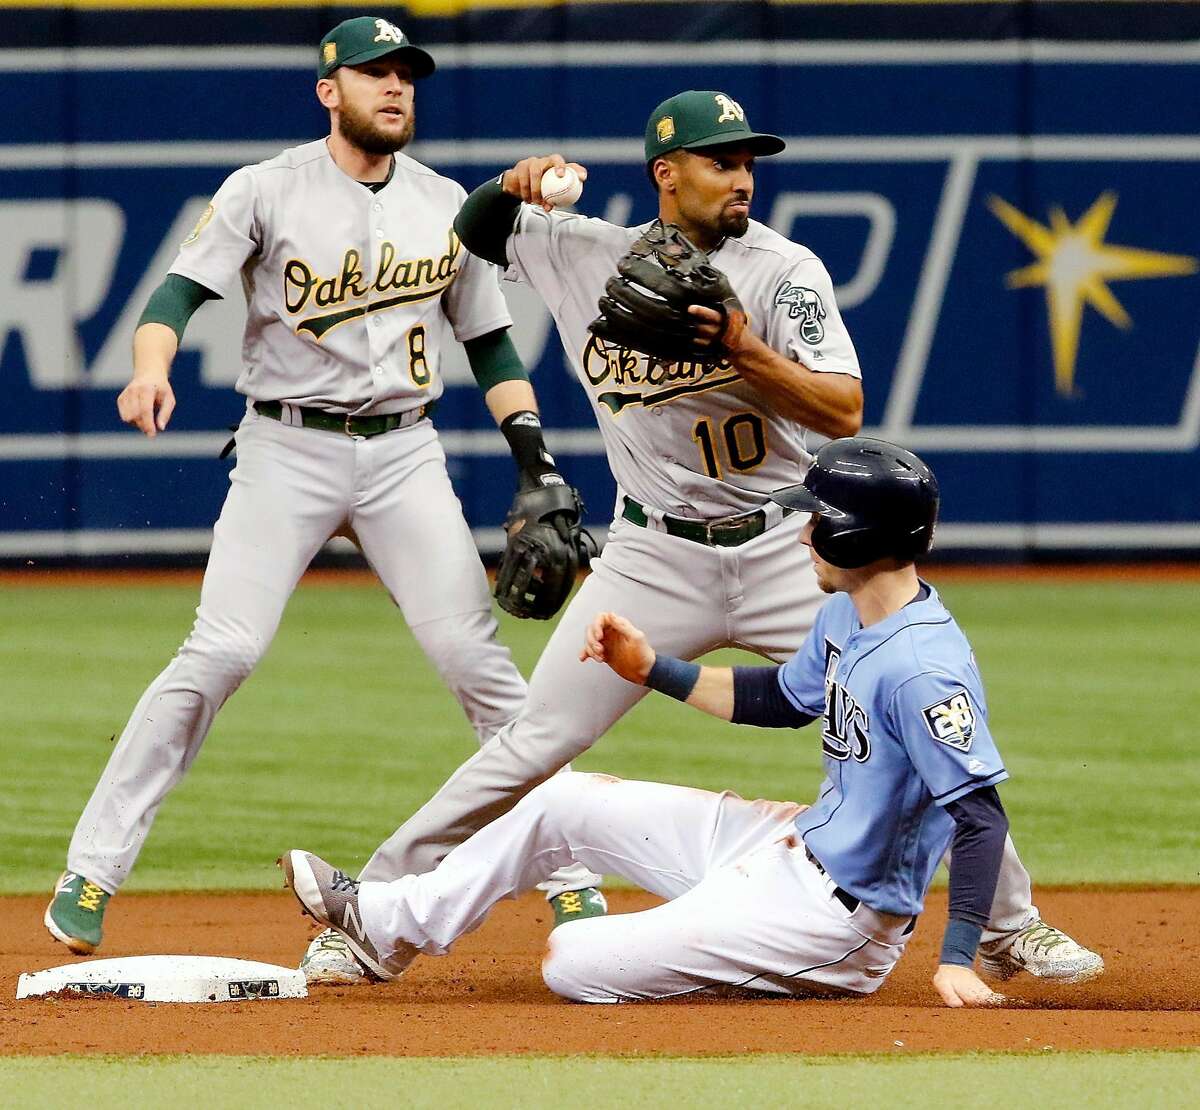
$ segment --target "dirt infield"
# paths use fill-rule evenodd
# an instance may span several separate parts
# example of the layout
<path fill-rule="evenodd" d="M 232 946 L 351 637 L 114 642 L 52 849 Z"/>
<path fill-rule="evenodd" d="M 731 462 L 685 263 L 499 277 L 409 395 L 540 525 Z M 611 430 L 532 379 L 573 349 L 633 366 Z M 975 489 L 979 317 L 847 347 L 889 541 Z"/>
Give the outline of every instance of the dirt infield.
<path fill-rule="evenodd" d="M 1200 888 L 1122 891 L 1040 890 L 1038 902 L 1045 916 L 1101 949 L 1109 967 L 1103 979 L 1074 987 L 1051 988 L 1023 976 L 1005 986 L 1014 1006 L 992 1011 L 952 1011 L 936 1004 L 930 983 L 945 910 L 945 895 L 934 895 L 905 957 L 880 992 L 869 999 L 838 1001 L 709 999 L 665 1004 L 588 1007 L 559 1001 L 540 982 L 539 961 L 550 916 L 544 902 L 534 896 L 500 906 L 480 931 L 464 939 L 449 958 L 420 960 L 402 981 L 389 986 L 318 989 L 309 999 L 200 1006 L 149 1004 L 99 997 L 15 1002 L 18 973 L 67 963 L 67 951 L 50 940 L 41 925 L 44 897 L 0 898 L 0 1054 L 210 1053 L 452 1056 L 500 1053 L 720 1055 L 766 1052 L 836 1053 L 989 1050 L 1029 1051 L 1200 1046 Z M 311 933 L 289 894 L 125 895 L 110 910 L 104 957 L 164 952 L 228 955 L 292 965 Z M 640 893 L 616 891 L 610 901 L 622 913 L 654 902 Z"/>

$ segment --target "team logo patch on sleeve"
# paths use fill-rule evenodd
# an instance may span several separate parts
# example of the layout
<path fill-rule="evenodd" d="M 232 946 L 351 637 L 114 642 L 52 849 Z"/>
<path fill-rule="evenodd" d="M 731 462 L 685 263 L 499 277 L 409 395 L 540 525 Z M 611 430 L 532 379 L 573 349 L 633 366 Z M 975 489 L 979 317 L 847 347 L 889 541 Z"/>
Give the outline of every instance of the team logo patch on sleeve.
<path fill-rule="evenodd" d="M 933 739 L 965 752 L 970 749 L 976 722 L 975 713 L 968 694 L 964 689 L 947 698 L 923 709 L 924 720 Z"/>
<path fill-rule="evenodd" d="M 823 322 L 827 314 L 820 296 L 817 292 L 806 287 L 791 284 L 785 279 L 776 291 L 774 299 L 775 305 L 787 308 L 790 319 L 800 319 L 800 335 L 811 347 L 818 344 L 824 339 L 825 333 Z"/>
<path fill-rule="evenodd" d="M 190 233 L 181 245 L 186 246 L 194 243 L 211 220 L 215 212 L 214 205 L 208 204 Z"/>

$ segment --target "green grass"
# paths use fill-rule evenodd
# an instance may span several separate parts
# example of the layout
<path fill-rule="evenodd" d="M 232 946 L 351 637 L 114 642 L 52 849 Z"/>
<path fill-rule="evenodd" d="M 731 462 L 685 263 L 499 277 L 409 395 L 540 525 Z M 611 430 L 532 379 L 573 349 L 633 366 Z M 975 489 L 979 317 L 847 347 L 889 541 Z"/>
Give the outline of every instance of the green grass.
<path fill-rule="evenodd" d="M 593 1110 L 637 1104 L 644 1107 L 814 1107 L 874 1106 L 897 1110 L 946 1106 L 992 1110 L 1001 1105 L 1141 1108 L 1191 1104 L 1200 1056 L 1194 1051 L 885 1058 L 766 1056 L 680 1060 L 501 1058 L 479 1059 L 269 1059 L 250 1057 L 0 1058 L 0 1086 L 14 1105 L 113 1107 L 177 1107 L 181 1090 L 194 1092 L 189 1101 L 220 1107 L 303 1104 L 425 1108 L 545 1106 L 566 1102 Z"/>
<path fill-rule="evenodd" d="M 1014 779 L 1002 789 L 1022 856 L 1039 882 L 1200 882 L 1193 806 L 1200 789 L 1200 762 L 1194 759 L 1194 727 L 1200 716 L 1200 593 L 1193 584 L 1019 584 L 954 582 L 942 590 L 974 644 L 988 685 L 992 725 Z M 264 662 L 219 716 L 203 751 L 182 786 L 165 801 L 129 889 L 252 888 L 278 885 L 273 859 L 286 846 L 307 846 L 353 868 L 474 749 L 466 723 L 379 586 L 301 587 Z M 44 891 L 61 867 L 70 833 L 126 717 L 146 684 L 164 666 L 190 626 L 197 588 L 134 585 L 129 588 L 90 589 L 6 586 L 0 592 L 0 697 L 6 734 L 0 746 L 0 828 L 4 840 L 0 891 Z M 764 796 L 811 799 L 822 776 L 814 733 L 735 729 L 661 697 L 650 697 L 575 766 Z M 505 621 L 502 634 L 527 674 L 549 632 L 544 623 Z"/>

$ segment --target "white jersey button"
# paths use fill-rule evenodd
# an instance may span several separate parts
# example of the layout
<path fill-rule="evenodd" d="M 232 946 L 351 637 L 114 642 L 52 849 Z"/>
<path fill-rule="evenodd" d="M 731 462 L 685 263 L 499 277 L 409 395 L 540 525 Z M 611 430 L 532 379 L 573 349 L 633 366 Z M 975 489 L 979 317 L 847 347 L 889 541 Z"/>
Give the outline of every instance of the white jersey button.
<path fill-rule="evenodd" d="M 376 212 L 382 211 L 382 205 L 377 201 L 373 206 L 373 210 Z"/>
<path fill-rule="evenodd" d="M 381 229 L 376 229 L 375 233 L 377 238 L 382 238 L 385 232 Z"/>

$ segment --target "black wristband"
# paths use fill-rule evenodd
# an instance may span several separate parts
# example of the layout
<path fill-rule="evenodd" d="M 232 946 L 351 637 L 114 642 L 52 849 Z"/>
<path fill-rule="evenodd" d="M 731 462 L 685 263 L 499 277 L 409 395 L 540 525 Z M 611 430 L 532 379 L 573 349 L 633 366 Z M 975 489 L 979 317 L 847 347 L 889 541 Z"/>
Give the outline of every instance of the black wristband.
<path fill-rule="evenodd" d="M 550 473 L 557 473 L 557 467 L 554 459 L 545 446 L 539 417 L 534 411 L 523 410 L 511 414 L 501 422 L 500 427 L 520 472 L 523 487 L 543 485 L 545 476 Z"/>
<path fill-rule="evenodd" d="M 656 690 L 680 701 L 686 701 L 699 679 L 701 668 L 699 664 L 682 660 L 671 656 L 657 655 L 645 683 L 647 687 Z"/>
<path fill-rule="evenodd" d="M 969 967 L 973 966 L 977 949 L 982 933 L 982 927 L 960 919 L 953 918 L 948 921 L 944 936 L 940 959 L 940 963 Z"/>

